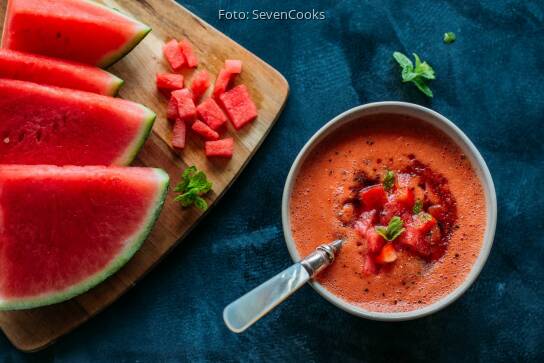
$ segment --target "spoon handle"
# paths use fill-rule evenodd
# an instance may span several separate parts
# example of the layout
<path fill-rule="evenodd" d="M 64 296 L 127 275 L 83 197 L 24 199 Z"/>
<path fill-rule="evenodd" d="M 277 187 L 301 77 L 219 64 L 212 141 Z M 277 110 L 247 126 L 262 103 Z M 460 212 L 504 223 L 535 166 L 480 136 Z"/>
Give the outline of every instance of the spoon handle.
<path fill-rule="evenodd" d="M 310 275 L 301 263 L 296 263 L 244 295 L 230 304 L 224 309 L 223 316 L 225 323 L 230 330 L 236 333 L 242 332 L 270 311 L 306 283 L 310 279 Z"/>
<path fill-rule="evenodd" d="M 336 240 L 329 244 L 325 244 L 320 246 L 313 252 L 301 261 L 283 271 L 244 295 L 227 306 L 223 312 L 223 316 L 225 323 L 230 330 L 236 333 L 241 333 L 296 291 L 309 280 L 333 262 L 336 254 L 339 250 L 344 240 Z"/>

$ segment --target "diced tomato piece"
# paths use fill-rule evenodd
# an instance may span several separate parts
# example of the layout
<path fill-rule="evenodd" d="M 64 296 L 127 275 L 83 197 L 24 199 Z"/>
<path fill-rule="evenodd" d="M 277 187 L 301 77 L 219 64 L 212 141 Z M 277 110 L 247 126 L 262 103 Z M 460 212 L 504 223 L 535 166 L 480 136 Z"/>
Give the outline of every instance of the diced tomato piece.
<path fill-rule="evenodd" d="M 423 237 L 422 236 L 422 235 L 419 230 L 418 230 L 411 225 L 407 225 L 406 227 L 405 225 L 405 230 L 397 239 L 399 243 L 405 246 L 413 248 L 418 244 L 418 240 Z"/>
<path fill-rule="evenodd" d="M 231 59 L 227 59 L 226 61 L 225 59 L 225 65 L 224 67 L 226 71 L 232 74 L 240 74 L 242 70 L 242 61 L 238 60 Z"/>
<path fill-rule="evenodd" d="M 365 275 L 372 275 L 377 273 L 377 267 L 374 261 L 370 255 L 365 255 L 363 258 L 363 264 L 362 268 Z"/>
<path fill-rule="evenodd" d="M 184 40 L 180 41 L 178 45 L 181 51 L 181 52 L 185 58 L 187 66 L 191 68 L 195 68 L 198 64 L 198 60 L 193 50 L 193 48 L 191 44 L 188 40 L 184 39 Z"/>
<path fill-rule="evenodd" d="M 178 149 L 182 149 L 185 147 L 186 137 L 186 124 L 183 120 L 179 119 L 177 119 L 174 124 L 173 133 L 172 146 Z"/>
<path fill-rule="evenodd" d="M 192 122 L 196 116 L 196 107 L 194 103 L 191 91 L 185 88 L 184 89 L 178 90 L 172 92 L 172 96 L 175 100 L 177 104 L 178 112 L 178 117 L 182 120 L 186 122 Z"/>
<path fill-rule="evenodd" d="M 193 97 L 196 103 L 205 93 L 210 86 L 210 80 L 208 72 L 205 69 L 196 73 L 193 78 L 191 84 L 191 90 L 193 94 Z"/>
<path fill-rule="evenodd" d="M 171 68 L 176 71 L 182 68 L 185 64 L 185 58 L 176 40 L 172 39 L 164 45 L 163 49 L 163 53 Z"/>
<path fill-rule="evenodd" d="M 206 141 L 205 146 L 205 153 L 207 157 L 218 157 L 231 158 L 233 154 L 234 142 L 233 138 L 225 138 L 225 139 L 214 141 Z"/>
<path fill-rule="evenodd" d="M 197 120 L 192 125 L 191 129 L 200 135 L 205 139 L 208 140 L 218 140 L 219 138 L 219 134 L 208 126 L 208 125 L 201 121 Z"/>
<path fill-rule="evenodd" d="M 373 210 L 369 211 L 362 212 L 358 219 L 355 223 L 354 227 L 360 236 L 360 237 L 365 238 L 366 236 L 367 230 L 373 226 L 375 222 L 376 218 L 376 210 Z"/>
<path fill-rule="evenodd" d="M 231 122 L 237 131 L 247 124 L 255 120 L 258 114 L 257 109 L 251 98 L 249 93 L 245 85 L 239 85 L 219 96 L 219 100 L 223 108 L 226 112 Z"/>
<path fill-rule="evenodd" d="M 412 208 L 415 201 L 414 189 L 413 182 L 413 178 L 408 174 L 401 173 L 396 175 L 396 184 L 395 191 L 393 197 L 395 201 L 407 208 Z"/>
<path fill-rule="evenodd" d="M 381 251 L 375 258 L 375 262 L 379 264 L 382 264 L 394 262 L 396 260 L 398 256 L 396 251 L 392 243 L 386 243 L 381 250 Z"/>
<path fill-rule="evenodd" d="M 422 234 L 424 234 L 428 233 L 437 222 L 435 218 L 429 214 L 424 212 L 420 212 L 412 218 L 414 219 L 413 224 L 414 228 L 418 229 Z"/>
<path fill-rule="evenodd" d="M 436 219 L 439 220 L 444 220 L 446 212 L 444 207 L 442 205 L 436 204 L 437 205 L 433 205 L 428 208 L 428 213 Z"/>
<path fill-rule="evenodd" d="M 225 114 L 216 102 L 212 98 L 208 98 L 197 106 L 197 112 L 199 117 L 209 126 L 214 130 L 218 130 L 221 126 L 225 124 L 227 120 L 227 116 Z"/>
<path fill-rule="evenodd" d="M 177 103 L 175 98 L 171 96 L 167 107 L 167 119 L 170 121 L 174 121 L 179 118 L 178 109 Z"/>
<path fill-rule="evenodd" d="M 380 183 L 377 185 L 370 186 L 363 189 L 359 192 L 359 198 L 363 205 L 364 210 L 381 209 L 387 202 L 387 196 L 383 187 Z"/>
<path fill-rule="evenodd" d="M 374 254 L 378 253 L 381 250 L 385 243 L 385 241 L 383 237 L 377 233 L 373 227 L 372 227 L 367 230 L 366 234 L 367 248 L 369 253 Z"/>
<path fill-rule="evenodd" d="M 380 215 L 380 224 L 383 225 L 387 225 L 391 219 L 395 216 L 399 216 L 403 214 L 404 209 L 405 209 L 401 204 L 394 200 L 387 202 L 383 207 L 383 209 Z"/>
<path fill-rule="evenodd" d="M 219 73 L 215 82 L 213 93 L 213 98 L 217 98 L 223 93 L 227 90 L 227 88 L 233 77 L 233 74 L 231 73 L 225 69 L 221 69 Z"/>
<path fill-rule="evenodd" d="M 158 73 L 156 77 L 156 85 L 159 90 L 170 91 L 181 89 L 184 87 L 184 79 L 183 75 L 170 73 Z"/>

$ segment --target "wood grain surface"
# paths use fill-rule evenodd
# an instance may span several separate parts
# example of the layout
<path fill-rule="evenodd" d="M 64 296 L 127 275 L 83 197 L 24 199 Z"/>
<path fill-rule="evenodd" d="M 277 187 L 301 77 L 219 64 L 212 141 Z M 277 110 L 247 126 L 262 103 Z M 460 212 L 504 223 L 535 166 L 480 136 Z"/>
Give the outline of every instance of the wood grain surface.
<path fill-rule="evenodd" d="M 288 84 L 282 75 L 251 53 L 172 0 L 103 0 L 104 4 L 117 8 L 151 26 L 153 30 L 130 54 L 109 69 L 126 82 L 120 93 L 121 97 L 143 104 L 157 112 L 157 118 L 150 136 L 133 165 L 159 167 L 167 171 L 174 185 L 179 179 L 182 171 L 187 165 L 195 165 L 206 172 L 213 183 L 213 190 L 207 199 L 211 207 L 233 182 L 267 135 L 284 106 L 289 90 Z M 197 137 L 190 138 L 185 150 L 179 153 L 171 148 L 171 128 L 165 116 L 167 100 L 155 90 L 155 76 L 157 72 L 169 70 L 162 56 L 162 44 L 171 38 L 186 38 L 191 41 L 199 58 L 199 69 L 207 69 L 214 78 L 226 59 L 231 58 L 243 60 L 243 71 L 236 81 L 247 86 L 259 110 L 258 120 L 236 133 L 229 125 L 229 134 L 235 138 L 235 153 L 231 160 L 207 160 L 203 152 L 203 142 Z M 118 298 L 132 286 L 180 241 L 184 239 L 197 222 L 203 218 L 203 214 L 195 208 L 184 210 L 173 200 L 173 195 L 170 191 L 159 219 L 149 237 L 131 261 L 115 275 L 85 294 L 64 303 L 36 309 L 0 313 L 0 326 L 7 337 L 18 349 L 32 351 L 42 349 L 104 309 Z M 7 1 L 1 0 L 0 15 L 3 20 Z M 194 72 L 183 72 L 189 82 Z"/>

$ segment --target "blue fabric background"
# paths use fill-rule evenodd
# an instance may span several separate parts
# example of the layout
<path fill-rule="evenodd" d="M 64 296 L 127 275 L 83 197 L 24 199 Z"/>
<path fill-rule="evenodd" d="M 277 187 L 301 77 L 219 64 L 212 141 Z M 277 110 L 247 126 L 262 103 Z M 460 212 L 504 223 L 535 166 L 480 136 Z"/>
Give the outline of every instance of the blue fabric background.
<path fill-rule="evenodd" d="M 544 3 L 540 1 L 326 1 L 310 3 L 299 1 L 219 1 L 194 0 L 183 4 L 282 72 L 291 84 L 288 105 L 264 144 L 225 197 L 188 239 L 124 297 L 94 319 L 43 352 L 26 355 L 15 350 L 4 337 L 0 337 L 0 356 L 3 361 L 109 362 L 246 361 L 377 361 L 440 360 L 456 362 L 536 361 L 544 359 L 544 293 L 543 200 L 540 193 L 544 190 L 542 131 L 544 116 Z M 307 139 L 328 120 L 343 111 L 360 104 L 384 100 L 400 100 L 418 103 L 440 112 L 460 126 L 481 151 L 494 177 L 499 201 L 499 217 L 495 245 L 480 278 L 458 302 L 435 315 L 415 321 L 391 324 L 358 319 L 334 308 L 308 286 L 243 335 L 231 334 L 222 323 L 221 312 L 226 304 L 291 263 L 282 238 L 280 211 L 281 191 L 291 163 Z M 416 52 L 435 67 L 438 79 L 430 84 L 436 97 L 429 101 L 412 86 L 400 84 L 399 70 L 390 57 L 393 51 Z M 219 21 L 218 10 L 287 10 L 292 8 L 325 10 L 327 19 L 322 21 Z M 443 32 L 455 31 L 459 39 L 452 45 L 442 44 Z"/>

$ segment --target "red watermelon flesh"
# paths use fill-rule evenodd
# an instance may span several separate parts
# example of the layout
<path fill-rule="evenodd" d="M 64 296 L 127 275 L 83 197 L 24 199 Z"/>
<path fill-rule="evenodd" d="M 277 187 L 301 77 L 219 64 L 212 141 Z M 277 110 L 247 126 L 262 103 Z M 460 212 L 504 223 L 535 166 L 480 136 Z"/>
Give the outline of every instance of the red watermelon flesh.
<path fill-rule="evenodd" d="M 170 99 L 167 106 L 167 119 L 170 121 L 174 121 L 179 118 L 178 110 L 177 105 L 176 99 L 174 97 L 170 97 Z"/>
<path fill-rule="evenodd" d="M 28 82 L 0 79 L 0 164 L 42 164 L 65 165 L 126 165 L 130 163 L 144 142 L 152 127 L 155 117 L 153 112 L 142 105 L 117 98 L 108 97 L 75 90 L 40 85 Z"/>
<path fill-rule="evenodd" d="M 115 10 L 89 0 L 10 0 L 8 3 L 1 47 L 10 49 L 56 57 L 104 67 L 111 65 L 129 52 L 151 31 L 149 27 Z"/>
<path fill-rule="evenodd" d="M 159 169 L 116 167 L 77 167 L 2 165 L 0 169 L 0 206 L 3 222 L 0 232 L 0 309 L 23 309 L 51 304 L 66 300 L 86 291 L 110 276 L 128 261 L 139 248 L 147 236 L 160 212 L 168 187 L 168 175 Z"/>
<path fill-rule="evenodd" d="M 228 59 L 226 60 L 225 61 L 225 70 L 230 73 L 233 74 L 240 74 L 242 70 L 242 61 L 240 60 Z"/>
<path fill-rule="evenodd" d="M 201 121 L 197 120 L 192 125 L 192 130 L 202 136 L 204 139 L 209 140 L 218 140 L 219 138 L 219 134 L 208 126 L 208 125 Z"/>
<path fill-rule="evenodd" d="M 233 125 L 238 130 L 242 128 L 242 127 L 256 119 L 257 115 L 257 109 L 251 98 L 245 85 L 240 85 L 218 96 L 219 100 L 227 114 Z"/>
<path fill-rule="evenodd" d="M 124 81 L 114 75 L 99 68 L 80 63 L 54 58 L 4 49 L 0 49 L 0 78 L 14 79 L 80 90 L 110 96 L 115 96 Z"/>
<path fill-rule="evenodd" d="M 206 141 L 205 146 L 205 153 L 207 157 L 216 157 L 231 158 L 233 154 L 234 142 L 233 138 L 225 138 L 225 139 L 214 141 Z"/>
<path fill-rule="evenodd" d="M 170 91 L 184 88 L 184 79 L 183 75 L 178 74 L 166 73 L 159 73 L 156 77 L 156 84 L 158 89 L 164 91 Z"/>
<path fill-rule="evenodd" d="M 191 88 L 195 102 L 197 102 L 205 94 L 207 90 L 210 86 L 210 80 L 208 72 L 205 69 L 196 73 L 192 79 Z"/>
<path fill-rule="evenodd" d="M 186 139 L 186 134 L 187 126 L 186 122 L 178 118 L 175 122 L 173 130 L 172 145 L 173 147 L 178 149 L 182 149 L 185 147 Z"/>
<path fill-rule="evenodd" d="M 163 49 L 163 53 L 172 70 L 176 71 L 182 68 L 186 63 L 185 58 L 176 40 L 172 39 L 164 45 Z"/>
<path fill-rule="evenodd" d="M 196 107 L 193 100 L 193 96 L 191 91 L 187 89 L 177 90 L 172 92 L 172 96 L 175 100 L 177 104 L 178 110 L 178 117 L 182 120 L 186 122 L 192 122 L 196 116 Z"/>
<path fill-rule="evenodd" d="M 217 130 L 223 126 L 227 121 L 227 117 L 221 109 L 217 104 L 212 98 L 208 98 L 197 106 L 197 112 L 199 117 L 209 126 L 214 130 Z"/>
<path fill-rule="evenodd" d="M 187 40 L 183 40 L 179 42 L 179 46 L 185 58 L 188 67 L 193 68 L 197 67 L 198 63 L 198 59 L 194 53 L 191 43 Z"/>
<path fill-rule="evenodd" d="M 232 73 L 231 73 L 225 69 L 221 69 L 218 75 L 214 85 L 213 96 L 214 98 L 218 98 L 221 94 L 225 92 L 232 78 Z"/>

